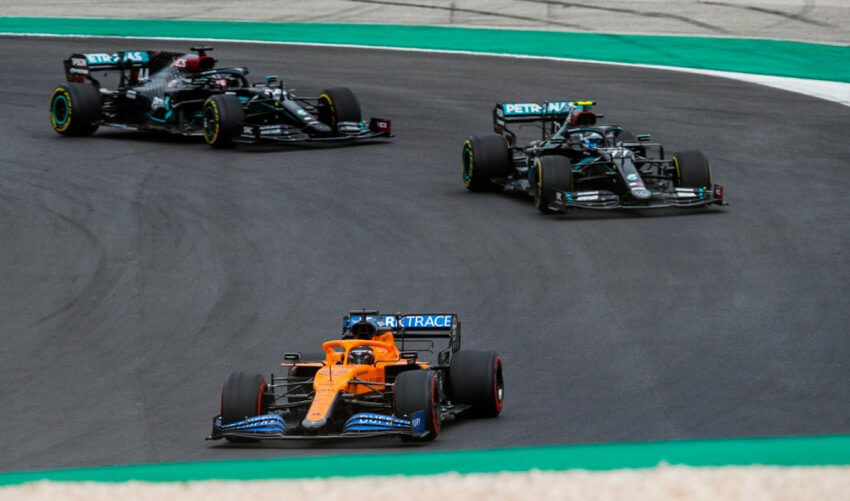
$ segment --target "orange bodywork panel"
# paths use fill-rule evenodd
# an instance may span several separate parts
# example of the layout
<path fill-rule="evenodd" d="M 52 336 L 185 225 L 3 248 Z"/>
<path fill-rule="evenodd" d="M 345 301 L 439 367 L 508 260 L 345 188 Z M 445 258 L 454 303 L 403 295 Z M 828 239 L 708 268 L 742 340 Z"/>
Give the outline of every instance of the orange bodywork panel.
<path fill-rule="evenodd" d="M 374 336 L 372 340 L 335 340 L 324 343 L 322 347 L 326 354 L 326 358 L 322 367 L 316 372 L 314 382 L 315 395 L 302 425 L 307 428 L 318 428 L 324 425 L 332 409 L 337 396 L 342 393 L 353 394 L 363 394 L 383 389 L 383 385 L 370 388 L 361 382 L 386 383 L 385 368 L 390 365 L 407 364 L 412 362 L 400 358 L 400 353 L 395 344 L 392 332 Z M 371 347 L 375 356 L 375 364 L 348 364 L 349 353 L 354 347 Z"/>

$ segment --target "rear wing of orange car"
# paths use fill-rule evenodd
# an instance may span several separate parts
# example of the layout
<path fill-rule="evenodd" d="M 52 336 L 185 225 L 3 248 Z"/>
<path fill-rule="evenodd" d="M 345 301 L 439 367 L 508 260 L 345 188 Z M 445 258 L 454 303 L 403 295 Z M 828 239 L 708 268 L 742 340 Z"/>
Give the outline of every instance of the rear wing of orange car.
<path fill-rule="evenodd" d="M 461 334 L 461 324 L 456 313 L 431 313 L 383 314 L 376 310 L 356 310 L 343 317 L 343 338 L 349 333 L 352 325 L 364 320 L 374 324 L 378 330 L 387 330 L 391 331 L 401 350 L 412 349 L 416 351 L 433 352 L 433 339 L 448 339 L 448 348 L 439 353 L 440 363 L 444 360 L 448 361 L 451 353 L 460 350 Z M 411 347 L 407 346 L 408 342 L 414 343 Z"/>

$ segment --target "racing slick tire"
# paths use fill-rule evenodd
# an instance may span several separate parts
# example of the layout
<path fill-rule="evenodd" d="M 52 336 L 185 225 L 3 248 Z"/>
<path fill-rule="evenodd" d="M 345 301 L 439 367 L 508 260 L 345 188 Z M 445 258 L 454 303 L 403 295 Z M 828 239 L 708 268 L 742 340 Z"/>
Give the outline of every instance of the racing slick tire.
<path fill-rule="evenodd" d="M 676 152 L 673 158 L 673 164 L 675 169 L 673 183 L 675 187 L 698 188 L 704 188 L 709 189 L 713 186 L 709 161 L 701 151 L 697 150 L 687 150 L 689 151 Z"/>
<path fill-rule="evenodd" d="M 56 87 L 51 95 L 50 106 L 50 117 L 53 128 L 57 133 L 67 136 L 84 136 L 93 134 L 99 126 L 95 123 L 101 116 L 102 103 L 98 88 L 91 84 L 71 82 Z"/>
<path fill-rule="evenodd" d="M 229 94 L 216 94 L 209 97 L 203 104 L 202 111 L 203 120 L 202 131 L 206 143 L 214 148 L 230 148 L 235 146 L 235 139 L 241 135 L 245 117 L 244 110 L 237 96 Z"/>
<path fill-rule="evenodd" d="M 264 396 L 267 384 L 262 375 L 243 372 L 230 372 L 223 386 L 221 398 L 221 424 L 228 424 L 267 413 L 268 401 Z M 256 439 L 233 437 L 224 437 L 231 442 L 254 442 Z"/>
<path fill-rule="evenodd" d="M 474 135 L 469 137 L 464 144 L 462 155 L 462 172 L 464 185 L 470 192 L 484 191 L 494 186 L 491 181 L 495 178 L 505 178 L 509 176 L 513 166 L 510 152 L 507 141 L 502 135 L 494 134 Z"/>
<path fill-rule="evenodd" d="M 350 89 L 343 87 L 325 89 L 319 96 L 317 109 L 319 121 L 328 125 L 336 131 L 339 122 L 361 122 L 361 111 L 358 99 Z"/>
<path fill-rule="evenodd" d="M 502 363 L 498 354 L 494 351 L 468 350 L 461 350 L 453 354 L 449 369 L 449 392 L 452 405 L 467 405 L 471 406 L 467 413 L 479 417 L 495 417 L 499 415 L 503 407 L 504 395 L 504 384 Z"/>
<path fill-rule="evenodd" d="M 568 158 L 560 156 L 544 156 L 537 158 L 530 172 L 530 185 L 534 199 L 534 204 L 538 211 L 544 214 L 549 214 L 557 212 L 549 207 L 555 199 L 557 191 L 573 192 L 573 181 L 572 168 Z"/>
<path fill-rule="evenodd" d="M 417 441 L 431 441 L 439 435 L 442 421 L 441 404 L 439 396 L 439 385 L 437 372 L 430 370 L 413 370 L 400 373 L 395 380 L 393 396 L 393 405 L 394 415 L 399 418 L 408 418 L 417 411 L 425 410 L 425 436 L 419 437 L 402 435 L 402 440 Z"/>

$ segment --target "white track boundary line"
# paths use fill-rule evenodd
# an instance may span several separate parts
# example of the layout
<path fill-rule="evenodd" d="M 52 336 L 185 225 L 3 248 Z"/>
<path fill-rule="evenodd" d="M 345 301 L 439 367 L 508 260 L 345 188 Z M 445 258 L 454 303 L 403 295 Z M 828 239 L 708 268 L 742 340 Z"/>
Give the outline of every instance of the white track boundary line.
<path fill-rule="evenodd" d="M 231 43 L 277 45 L 309 46 L 343 48 L 465 55 L 566 62 L 608 65 L 681 72 L 731 79 L 779 89 L 838 103 L 850 108 L 850 83 L 789 77 L 774 76 L 672 66 L 592 60 L 558 57 L 468 51 L 460 50 L 410 48 L 387 46 L 307 42 L 292 42 L 238 39 L 211 38 L 206 40 Z M 33 37 L 94 38 L 148 40 L 185 41 L 198 41 L 204 38 L 140 36 L 113 36 L 37 33 L 10 33 L 0 32 L 0 36 Z"/>

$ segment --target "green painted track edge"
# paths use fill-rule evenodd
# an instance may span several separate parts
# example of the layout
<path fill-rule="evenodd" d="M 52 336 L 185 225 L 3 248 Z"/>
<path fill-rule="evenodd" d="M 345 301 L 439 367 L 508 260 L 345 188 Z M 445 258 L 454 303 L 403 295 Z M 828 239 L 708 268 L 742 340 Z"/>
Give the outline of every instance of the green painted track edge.
<path fill-rule="evenodd" d="M 536 56 L 634 64 L 656 65 L 845 82 L 850 82 L 850 46 L 842 46 L 774 40 L 672 36 L 634 35 L 417 26 L 323 23 L 286 23 L 258 22 L 68 18 L 0 17 L 0 34 L 39 34 L 120 37 L 182 38 L 202 41 L 223 40 L 332 44 Z"/>
<path fill-rule="evenodd" d="M 485 450 L 428 451 L 428 445 L 416 447 L 414 452 L 405 452 L 234 460 L 93 467 L 73 469 L 4 473 L 0 474 L 0 485 L 12 485 L 42 480 L 67 481 L 123 482 L 128 481 L 164 482 L 218 480 L 255 480 L 404 475 L 429 475 L 453 472 L 464 474 L 473 473 L 519 472 L 534 470 L 561 471 L 574 469 L 599 470 L 650 468 L 662 463 L 700 467 L 760 465 L 783 466 L 833 466 L 850 465 L 850 435 L 692 440 L 513 448 Z M 282 445 L 280 455 L 285 456 L 288 450 Z"/>

